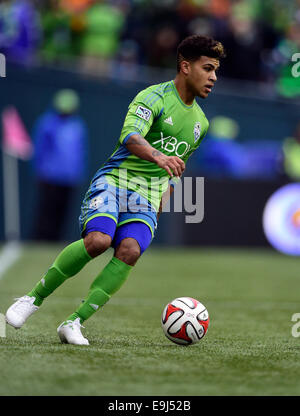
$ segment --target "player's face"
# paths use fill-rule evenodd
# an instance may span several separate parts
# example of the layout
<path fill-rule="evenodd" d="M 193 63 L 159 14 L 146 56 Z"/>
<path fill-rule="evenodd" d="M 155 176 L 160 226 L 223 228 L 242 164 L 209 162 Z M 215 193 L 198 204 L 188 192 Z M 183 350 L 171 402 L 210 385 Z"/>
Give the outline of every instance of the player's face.
<path fill-rule="evenodd" d="M 219 67 L 219 60 L 217 59 L 204 56 L 201 56 L 197 61 L 193 62 L 189 62 L 189 66 L 188 73 L 186 79 L 188 85 L 194 95 L 202 98 L 206 98 L 211 91 L 214 85 L 217 80 L 216 72 Z"/>

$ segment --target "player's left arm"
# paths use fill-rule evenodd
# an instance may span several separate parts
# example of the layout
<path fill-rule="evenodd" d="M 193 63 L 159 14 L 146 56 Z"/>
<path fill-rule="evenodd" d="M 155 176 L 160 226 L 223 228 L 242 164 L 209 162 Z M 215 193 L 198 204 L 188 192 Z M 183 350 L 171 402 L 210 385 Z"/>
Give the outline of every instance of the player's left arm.
<path fill-rule="evenodd" d="M 129 139 L 125 145 L 128 150 L 135 155 L 140 158 L 156 164 L 163 169 L 172 177 L 175 175 L 175 177 L 180 177 L 185 169 L 185 164 L 179 157 L 175 156 L 168 156 L 159 151 L 151 146 L 145 138 L 138 134 L 133 134 Z"/>
<path fill-rule="evenodd" d="M 178 156 L 168 156 L 154 148 L 147 140 L 146 137 L 153 124 L 161 115 L 163 111 L 163 102 L 162 97 L 158 94 L 154 93 L 151 99 L 149 99 L 149 90 L 143 90 L 138 94 L 130 105 L 126 116 L 119 140 L 119 142 L 127 148 L 131 153 L 140 158 L 156 164 L 167 172 L 172 178 L 173 176 L 180 177 L 185 168 L 185 164 Z"/>

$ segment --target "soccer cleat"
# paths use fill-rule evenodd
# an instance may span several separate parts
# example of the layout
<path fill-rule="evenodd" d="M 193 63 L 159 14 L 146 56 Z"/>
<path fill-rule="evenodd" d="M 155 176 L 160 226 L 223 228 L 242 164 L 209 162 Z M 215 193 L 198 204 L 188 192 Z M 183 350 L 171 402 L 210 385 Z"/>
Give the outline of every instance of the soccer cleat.
<path fill-rule="evenodd" d="M 33 304 L 35 297 L 31 297 L 27 295 L 20 298 L 14 299 L 17 300 L 14 304 L 10 306 L 6 313 L 6 322 L 10 325 L 17 329 L 21 328 L 26 321 L 33 313 L 39 309 L 39 307 Z"/>
<path fill-rule="evenodd" d="M 77 318 L 73 321 L 69 320 L 62 323 L 57 329 L 58 334 L 61 341 L 63 343 L 78 345 L 89 345 L 89 341 L 85 338 L 83 336 L 80 328 L 85 328 L 80 324 L 80 320 L 81 319 Z"/>

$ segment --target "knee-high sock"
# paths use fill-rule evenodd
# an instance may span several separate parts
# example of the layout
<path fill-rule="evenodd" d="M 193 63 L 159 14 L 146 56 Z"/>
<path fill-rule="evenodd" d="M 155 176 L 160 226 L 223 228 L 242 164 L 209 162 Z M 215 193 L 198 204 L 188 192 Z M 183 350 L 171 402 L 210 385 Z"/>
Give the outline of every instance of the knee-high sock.
<path fill-rule="evenodd" d="M 58 256 L 52 265 L 40 281 L 28 294 L 28 296 L 34 296 L 36 299 L 34 303 L 36 306 L 40 306 L 45 298 L 48 296 L 66 280 L 76 274 L 92 259 L 87 252 L 82 239 L 67 246 L 63 250 Z"/>
<path fill-rule="evenodd" d="M 81 304 L 75 312 L 66 319 L 69 320 L 74 320 L 79 317 L 81 323 L 86 320 L 110 299 L 110 298 L 123 284 L 127 278 L 132 267 L 133 266 L 128 265 L 114 256 L 94 281 L 91 286 L 86 300 Z"/>

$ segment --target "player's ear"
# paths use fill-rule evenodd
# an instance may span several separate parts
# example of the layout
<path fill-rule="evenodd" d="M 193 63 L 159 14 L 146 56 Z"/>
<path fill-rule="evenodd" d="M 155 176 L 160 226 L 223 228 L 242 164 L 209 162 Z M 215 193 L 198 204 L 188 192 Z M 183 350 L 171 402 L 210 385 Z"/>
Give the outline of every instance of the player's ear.
<path fill-rule="evenodd" d="M 181 67 L 181 71 L 182 71 L 184 75 L 188 75 L 190 70 L 190 63 L 187 61 L 183 60 L 180 65 Z"/>

